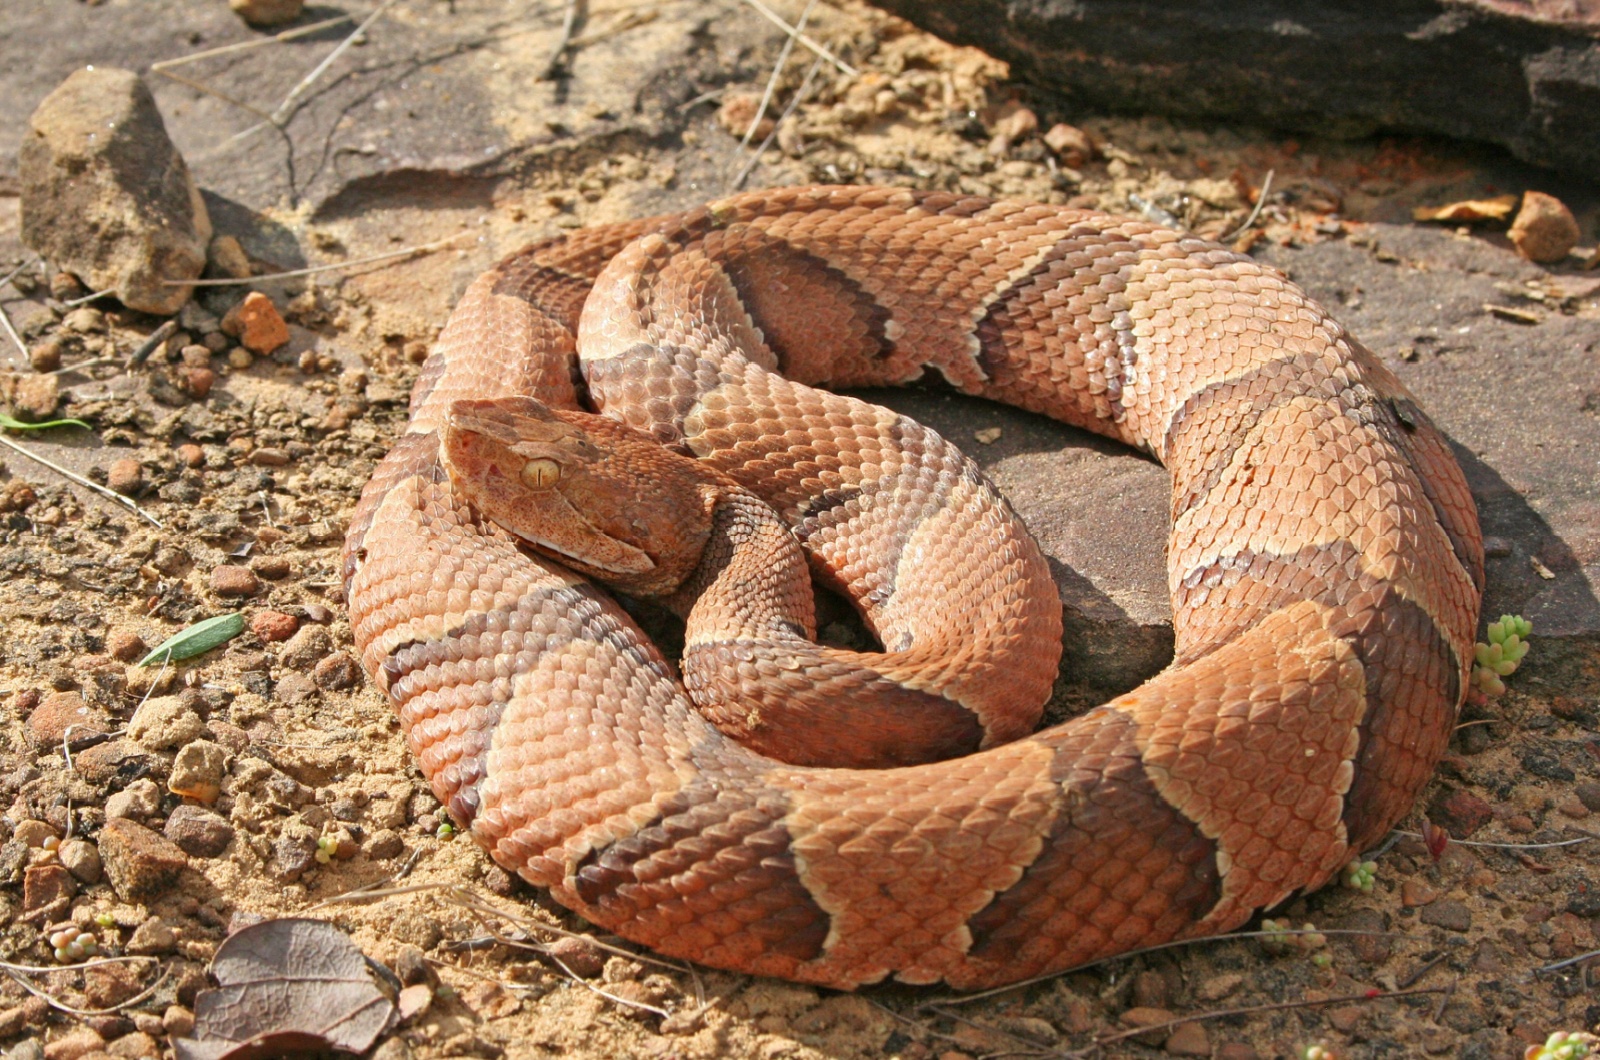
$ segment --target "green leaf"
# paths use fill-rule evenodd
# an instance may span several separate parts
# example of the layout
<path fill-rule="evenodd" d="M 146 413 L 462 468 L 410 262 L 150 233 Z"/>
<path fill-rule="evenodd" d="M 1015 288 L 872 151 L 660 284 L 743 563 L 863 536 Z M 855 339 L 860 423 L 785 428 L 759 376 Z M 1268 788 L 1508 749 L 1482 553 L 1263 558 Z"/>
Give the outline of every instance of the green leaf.
<path fill-rule="evenodd" d="M 162 662 L 182 660 L 199 655 L 222 644 L 243 632 L 245 625 L 242 613 L 235 612 L 211 618 L 189 627 L 172 636 L 152 650 L 137 665 L 142 667 Z"/>
<path fill-rule="evenodd" d="M 18 420 L 8 414 L 0 413 L 0 428 L 19 431 L 37 431 L 62 426 L 75 426 L 87 429 L 93 429 L 90 424 L 78 419 L 61 419 L 35 423 L 31 423 Z"/>

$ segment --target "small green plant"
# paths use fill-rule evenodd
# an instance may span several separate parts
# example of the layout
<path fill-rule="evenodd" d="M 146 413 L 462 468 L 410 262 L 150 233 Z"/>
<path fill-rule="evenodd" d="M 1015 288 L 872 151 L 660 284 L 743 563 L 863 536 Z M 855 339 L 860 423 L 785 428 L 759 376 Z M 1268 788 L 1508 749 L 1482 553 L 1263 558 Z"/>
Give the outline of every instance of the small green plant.
<path fill-rule="evenodd" d="M 453 839 L 456 834 L 456 829 L 450 822 L 445 822 L 440 824 L 435 834 L 437 838 L 443 841 L 449 841 Z"/>
<path fill-rule="evenodd" d="M 1373 889 L 1378 867 L 1376 861 L 1363 861 L 1356 859 L 1350 862 L 1345 871 L 1343 882 L 1347 888 L 1369 894 Z"/>
<path fill-rule="evenodd" d="M 1502 679 L 1515 671 L 1529 650 L 1528 638 L 1532 630 L 1532 623 L 1520 616 L 1502 615 L 1499 621 L 1489 623 L 1487 629 L 1488 643 L 1480 642 L 1475 647 L 1475 664 L 1472 675 L 1474 684 L 1486 694 L 1498 696 L 1506 690 Z"/>
<path fill-rule="evenodd" d="M 1576 1032 L 1555 1032 L 1550 1035 L 1542 1045 L 1530 1045 L 1525 1051 L 1523 1060 L 1577 1060 L 1592 1055 L 1594 1045 L 1600 1041 L 1594 1035 Z"/>
<path fill-rule="evenodd" d="M 1338 1060 L 1338 1056 L 1332 1047 L 1319 1043 L 1303 1046 L 1299 1051 L 1300 1060 Z"/>
<path fill-rule="evenodd" d="M 323 835 L 318 838 L 315 859 L 321 864 L 329 864 L 336 854 L 339 844 L 337 837 L 330 835 Z"/>
<path fill-rule="evenodd" d="M 1260 930 L 1266 934 L 1260 939 L 1262 947 L 1270 954 L 1282 956 L 1296 951 L 1310 954 L 1326 946 L 1326 937 L 1315 930 L 1315 926 L 1308 922 L 1296 931 L 1287 920 L 1262 919 Z"/>
<path fill-rule="evenodd" d="M 70 963 L 83 960 L 98 953 L 98 941 L 92 933 L 74 928 L 67 928 L 52 933 L 49 939 L 57 961 L 61 963 Z"/>
<path fill-rule="evenodd" d="M 112 928 L 115 924 L 115 917 L 109 912 L 101 912 L 95 916 L 94 921 L 97 925 L 103 928 Z"/>

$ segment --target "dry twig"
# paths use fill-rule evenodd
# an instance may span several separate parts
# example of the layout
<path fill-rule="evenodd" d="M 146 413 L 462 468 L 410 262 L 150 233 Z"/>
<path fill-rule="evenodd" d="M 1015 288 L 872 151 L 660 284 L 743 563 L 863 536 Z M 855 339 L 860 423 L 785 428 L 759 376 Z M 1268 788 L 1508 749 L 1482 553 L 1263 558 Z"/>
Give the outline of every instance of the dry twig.
<path fill-rule="evenodd" d="M 779 127 L 793 112 L 809 93 L 810 87 L 823 60 L 819 56 L 813 62 L 801 84 L 774 125 L 773 129 L 759 146 L 749 156 L 732 184 L 732 189 L 737 190 L 741 188 L 756 164 L 775 138 Z"/>
<path fill-rule="evenodd" d="M 467 232 L 434 242 L 346 261 L 244 278 L 223 278 L 186 281 L 163 281 L 167 286 L 230 286 L 251 285 L 353 268 L 368 264 L 427 253 L 444 248 L 472 234 Z"/>
<path fill-rule="evenodd" d="M 744 2 L 796 39 L 816 55 L 829 62 L 842 73 L 852 77 L 859 76 L 860 71 L 836 56 L 828 49 L 812 38 L 798 31 L 766 4 L 761 0 L 744 0 Z"/>
<path fill-rule="evenodd" d="M 586 8 L 586 4 L 581 0 L 565 0 L 563 19 L 560 35 L 549 59 L 536 80 L 551 80 L 555 74 L 573 41 L 573 35 L 576 25 L 585 13 L 582 9 Z"/>
<path fill-rule="evenodd" d="M 28 458 L 56 472 L 69 480 L 104 496 L 122 505 L 140 516 L 157 528 L 164 529 L 164 525 L 151 514 L 132 500 L 71 471 L 55 463 L 12 440 L 0 433 L 0 443 Z"/>

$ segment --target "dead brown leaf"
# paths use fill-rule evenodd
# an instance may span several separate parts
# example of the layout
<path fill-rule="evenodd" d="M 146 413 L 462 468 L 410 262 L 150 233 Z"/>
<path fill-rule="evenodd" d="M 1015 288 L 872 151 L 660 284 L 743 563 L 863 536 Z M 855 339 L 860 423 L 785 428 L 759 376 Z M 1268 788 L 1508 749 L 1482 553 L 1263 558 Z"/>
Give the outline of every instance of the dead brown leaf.
<path fill-rule="evenodd" d="M 395 1007 L 372 980 L 364 955 L 345 934 L 324 920 L 287 918 L 264 921 L 231 935 L 218 950 L 209 969 L 220 987 L 200 992 L 195 1002 L 195 1037 L 174 1040 L 176 1060 L 240 1060 L 324 1053 L 330 1050 L 357 1053 L 367 1051 L 393 1021 Z"/>
<path fill-rule="evenodd" d="M 1438 207 L 1418 207 L 1413 210 L 1414 221 L 1424 221 L 1466 223 L 1489 220 L 1500 221 L 1506 220 L 1517 205 L 1520 196 L 1512 194 L 1484 200 L 1464 200 Z"/>

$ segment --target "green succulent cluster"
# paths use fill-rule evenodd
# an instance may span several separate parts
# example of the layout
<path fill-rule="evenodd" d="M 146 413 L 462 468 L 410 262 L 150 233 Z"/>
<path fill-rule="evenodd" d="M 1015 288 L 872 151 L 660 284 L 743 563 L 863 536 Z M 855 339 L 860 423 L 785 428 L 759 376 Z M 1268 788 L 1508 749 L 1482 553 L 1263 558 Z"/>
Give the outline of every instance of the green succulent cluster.
<path fill-rule="evenodd" d="M 1555 1032 L 1541 1045 L 1530 1045 L 1524 1053 L 1525 1060 L 1579 1060 L 1592 1054 L 1592 1048 L 1596 1041 L 1593 1035 L 1574 1032 Z"/>
<path fill-rule="evenodd" d="M 1473 680 L 1482 691 L 1490 695 L 1500 695 L 1506 690 L 1502 678 L 1514 672 L 1529 650 L 1528 638 L 1532 630 L 1532 623 L 1520 616 L 1502 615 L 1499 621 L 1489 623 L 1487 630 L 1488 643 L 1479 642 L 1476 646 Z"/>
<path fill-rule="evenodd" d="M 98 951 L 98 940 L 94 934 L 74 928 L 66 928 L 52 933 L 49 938 L 56 960 L 61 963 L 70 963 L 83 960 L 96 955 Z"/>
<path fill-rule="evenodd" d="M 337 837 L 330 835 L 323 835 L 318 838 L 315 859 L 321 864 L 329 864 L 333 859 L 337 851 L 339 844 Z"/>
<path fill-rule="evenodd" d="M 1261 929 L 1265 934 L 1260 940 L 1263 949 L 1274 955 L 1284 955 L 1297 951 L 1310 954 L 1326 946 L 1326 937 L 1315 930 L 1315 926 L 1308 922 L 1297 933 L 1288 920 L 1262 919 Z"/>
<path fill-rule="evenodd" d="M 1320 1043 L 1303 1046 L 1298 1053 L 1300 1060 L 1338 1060 L 1338 1055 L 1332 1048 Z"/>
<path fill-rule="evenodd" d="M 1343 879 L 1344 884 L 1347 888 L 1369 894 L 1373 889 L 1378 867 L 1375 861 L 1362 861 L 1356 858 L 1346 867 Z"/>

